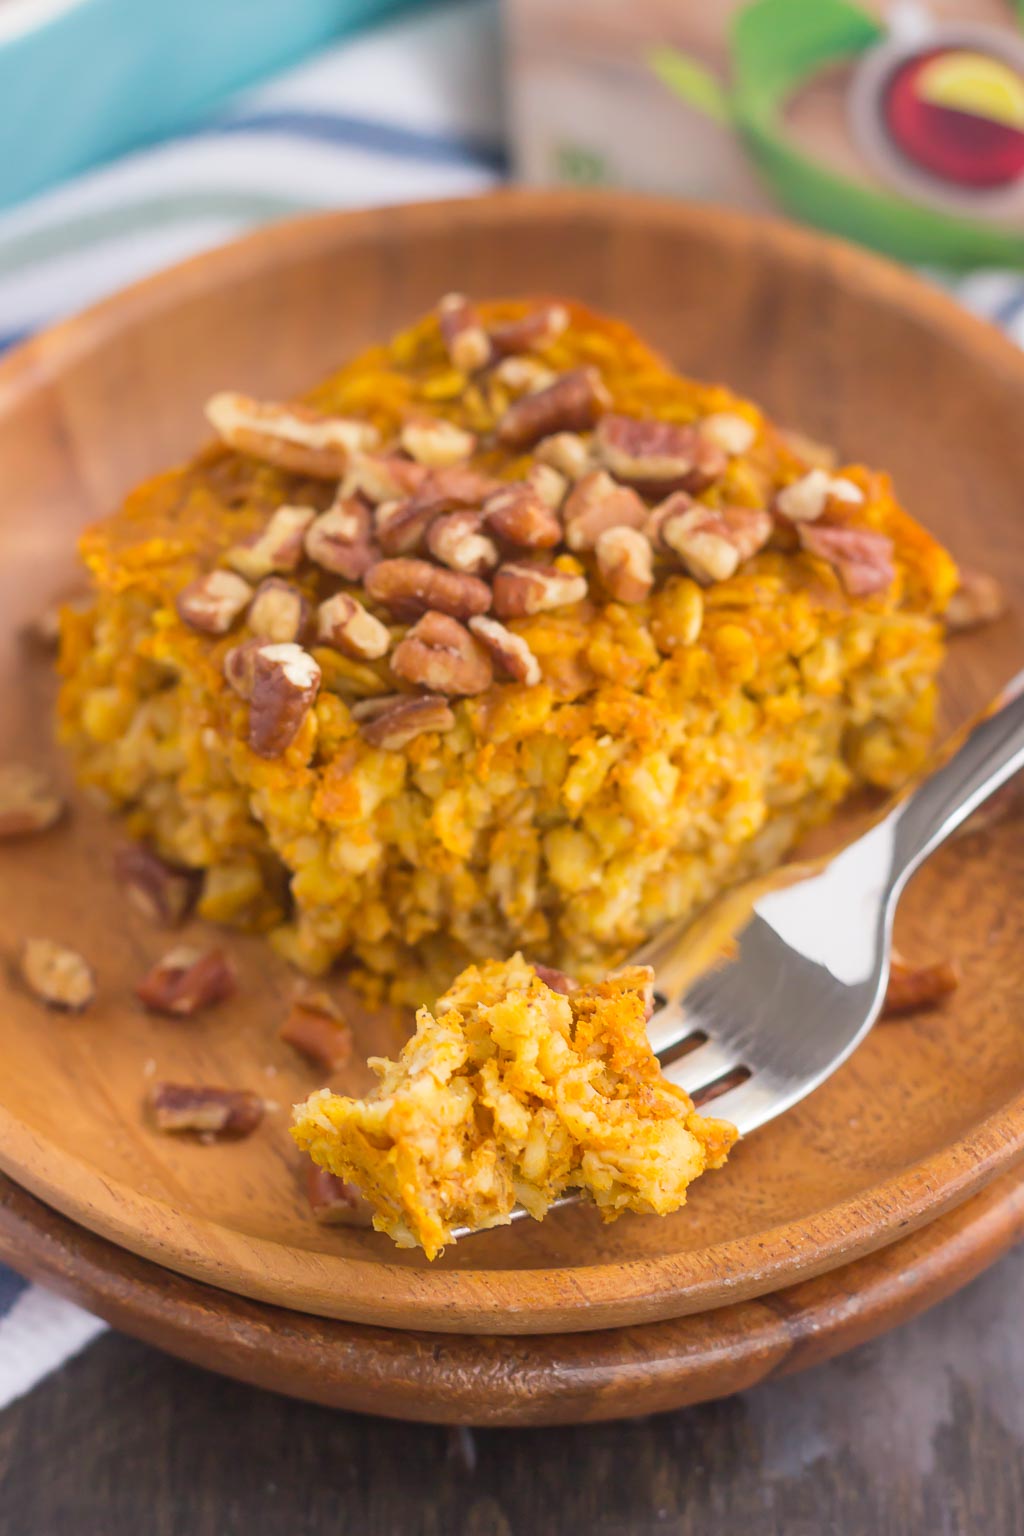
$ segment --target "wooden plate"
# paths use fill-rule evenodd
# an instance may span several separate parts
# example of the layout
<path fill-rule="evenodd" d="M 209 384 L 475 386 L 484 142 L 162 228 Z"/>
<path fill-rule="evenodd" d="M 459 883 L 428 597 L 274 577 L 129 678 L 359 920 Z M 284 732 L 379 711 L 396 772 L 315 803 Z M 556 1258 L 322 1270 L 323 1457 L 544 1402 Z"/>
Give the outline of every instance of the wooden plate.
<path fill-rule="evenodd" d="M 98 1233 L 184 1274 L 287 1307 L 362 1322 L 463 1332 L 567 1332 L 680 1316 L 779 1289 L 881 1247 L 963 1199 L 1024 1154 L 1024 1030 L 1022 1026 L 1024 844 L 1017 821 L 944 850 L 916 882 L 902 913 L 903 945 L 912 954 L 955 953 L 964 968 L 964 986 L 942 1014 L 884 1028 L 811 1100 L 740 1148 L 727 1171 L 700 1182 L 686 1211 L 666 1220 L 628 1218 L 606 1228 L 584 1208 L 472 1239 L 431 1266 L 373 1234 L 323 1230 L 308 1220 L 285 1132 L 288 1104 L 314 1083 L 274 1036 L 292 980 L 258 940 L 233 942 L 245 975 L 239 998 L 202 1020 L 178 1025 L 147 1018 L 131 1003 L 131 985 L 165 941 L 129 912 L 109 873 L 116 828 L 78 798 L 70 821 L 50 836 L 0 850 L 0 936 L 9 952 L 25 934 L 42 933 L 77 944 L 98 963 L 101 1002 L 79 1021 L 47 1016 L 10 981 L 2 992 L 5 1067 L 0 1084 L 0 1166 L 36 1194 Z M 703 209 L 608 195 L 519 193 L 457 203 L 327 217 L 276 227 L 134 288 L 17 352 L 0 365 L 0 723 L 5 756 L 51 759 L 49 667 L 18 642 L 19 627 L 73 579 L 73 533 L 142 475 L 186 453 L 201 433 L 200 402 L 222 385 L 273 395 L 300 387 L 457 285 L 475 293 L 563 289 L 626 316 L 682 366 L 751 391 L 780 418 L 893 470 L 909 506 L 967 559 L 998 571 L 1024 613 L 1024 550 L 1019 521 L 1024 469 L 1024 356 L 930 288 L 874 258 L 804 232 Z M 253 1141 L 210 1149 L 151 1134 L 139 1118 L 147 1065 L 162 1076 L 257 1087 L 280 1105 Z M 981 702 L 1024 658 L 1020 618 L 956 642 L 948 673 L 948 719 Z M 397 1027 L 383 1020 L 362 1033 L 362 1046 L 394 1046 Z"/>
<path fill-rule="evenodd" d="M 88 1233 L 0 1176 L 0 1258 L 105 1318 L 114 1326 L 172 1354 L 251 1384 L 324 1405 L 397 1418 L 481 1426 L 593 1422 L 670 1410 L 745 1390 L 770 1377 L 813 1367 L 915 1316 L 968 1282 L 1024 1236 L 1024 1168 L 1019 1166 L 935 1221 L 870 1256 L 787 1289 L 699 1315 L 596 1332 L 524 1337 L 437 1334 L 376 1328 L 307 1316 L 239 1298 L 162 1269 Z"/>

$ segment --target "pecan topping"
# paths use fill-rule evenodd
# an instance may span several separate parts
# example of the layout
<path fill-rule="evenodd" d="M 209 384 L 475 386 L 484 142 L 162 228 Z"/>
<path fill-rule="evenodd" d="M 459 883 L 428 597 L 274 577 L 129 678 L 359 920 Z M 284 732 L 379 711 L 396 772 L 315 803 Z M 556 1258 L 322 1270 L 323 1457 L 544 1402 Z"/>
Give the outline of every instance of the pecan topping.
<path fill-rule="evenodd" d="M 313 563 L 352 582 L 359 581 L 380 555 L 372 540 L 373 520 L 368 505 L 357 496 L 348 496 L 338 501 L 311 524 L 305 535 L 305 552 Z"/>
<path fill-rule="evenodd" d="M 188 1017 L 231 996 L 236 989 L 235 967 L 221 948 L 212 948 L 204 951 L 184 945 L 167 953 L 136 986 L 135 993 L 144 1006 L 152 1011 L 176 1017 Z"/>
<path fill-rule="evenodd" d="M 607 529 L 598 537 L 595 548 L 598 568 L 602 581 L 612 598 L 621 603 L 634 604 L 645 600 L 653 587 L 653 552 L 650 542 L 644 533 L 633 527 L 619 526 Z"/>
<path fill-rule="evenodd" d="M 749 558 L 766 544 L 772 532 L 771 515 L 759 510 L 729 507 L 718 509 L 697 505 L 663 518 L 659 530 L 662 543 L 679 555 L 684 566 L 694 578 L 705 583 L 723 581 L 732 576 L 742 561 Z"/>
<path fill-rule="evenodd" d="M 275 510 L 262 532 L 247 541 L 228 550 L 225 556 L 226 561 L 247 580 L 258 581 L 272 573 L 294 571 L 301 562 L 307 531 L 317 518 L 316 510 L 311 507 L 284 505 Z"/>
<path fill-rule="evenodd" d="M 540 682 L 541 672 L 539 664 L 527 641 L 493 618 L 485 616 L 477 616 L 469 620 L 469 629 L 488 650 L 494 663 L 504 672 L 517 681 L 532 686 Z"/>
<path fill-rule="evenodd" d="M 248 605 L 253 595 L 253 589 L 242 577 L 230 571 L 215 569 L 193 580 L 178 594 L 175 605 L 180 618 L 192 628 L 208 634 L 225 634 Z"/>
<path fill-rule="evenodd" d="M 95 976 L 88 962 L 76 951 L 44 938 L 30 938 L 23 945 L 20 957 L 21 977 L 33 995 L 49 1007 L 63 1011 L 80 1012 L 88 1008 L 95 998 Z"/>
<path fill-rule="evenodd" d="M 502 357 L 525 352 L 544 347 L 562 335 L 569 325 L 569 312 L 562 304 L 551 303 L 537 308 L 517 320 L 497 325 L 490 329 L 490 341 L 495 352 Z"/>
<path fill-rule="evenodd" d="M 310 1161 L 305 1172 L 306 1191 L 312 1213 L 317 1221 L 326 1225 L 345 1225 L 364 1228 L 372 1227 L 372 1208 L 355 1185 L 348 1183 Z"/>
<path fill-rule="evenodd" d="M 321 643 L 334 647 L 350 657 L 369 660 L 384 657 L 390 647 L 391 637 L 387 627 L 353 597 L 345 593 L 338 593 L 319 605 L 317 612 L 317 637 Z"/>
<path fill-rule="evenodd" d="M 642 530 L 648 519 L 647 508 L 637 493 L 628 487 L 620 485 L 605 471 L 599 470 L 587 474 L 577 481 L 564 506 L 565 540 L 569 548 L 576 552 L 595 548 L 598 539 L 607 529 L 623 527 Z"/>
<path fill-rule="evenodd" d="M 514 394 L 523 394 L 535 392 L 551 385 L 558 377 L 557 373 L 534 358 L 522 356 L 509 356 L 499 362 L 489 375 L 489 379 L 499 383 Z"/>
<path fill-rule="evenodd" d="M 799 524 L 800 542 L 808 552 L 833 566 L 847 592 L 854 597 L 868 596 L 886 591 L 894 580 L 893 547 L 890 537 L 871 530 L 804 524 Z"/>
<path fill-rule="evenodd" d="M 167 863 L 151 849 L 141 844 L 129 844 L 116 850 L 114 857 L 114 872 L 130 903 L 150 921 L 162 927 L 173 928 L 182 923 L 191 912 L 198 897 L 202 882 L 201 873 Z"/>
<path fill-rule="evenodd" d="M 864 503 L 864 494 L 853 481 L 831 475 L 821 468 L 813 468 L 804 475 L 777 492 L 774 501 L 775 510 L 793 522 L 799 523 L 812 522 L 820 518 L 832 499 L 851 506 Z"/>
<path fill-rule="evenodd" d="M 273 758 L 281 756 L 295 739 L 317 695 L 321 674 L 315 659 L 295 643 L 261 645 L 251 653 L 251 682 L 248 745 L 260 757 Z"/>
<path fill-rule="evenodd" d="M 264 1101 L 257 1095 L 247 1090 L 236 1090 L 220 1087 L 177 1084 L 162 1081 L 151 1088 L 146 1102 L 156 1128 L 165 1133 L 195 1132 L 203 1139 L 221 1137 L 242 1138 L 252 1134 L 262 1121 L 265 1111 Z"/>
<path fill-rule="evenodd" d="M 593 426 L 601 412 L 610 404 L 610 398 L 596 367 L 583 367 L 567 372 L 546 388 L 524 396 L 509 406 L 498 426 L 499 441 L 512 448 L 527 448 L 540 439 L 561 431 L 580 432 Z"/>
<path fill-rule="evenodd" d="M 310 606 L 302 591 L 276 576 L 264 580 L 257 589 L 250 606 L 248 617 L 248 625 L 254 635 L 264 640 L 276 643 L 296 642 L 300 640 L 309 624 Z"/>
<path fill-rule="evenodd" d="M 251 638 L 234 647 L 225 654 L 222 664 L 223 675 L 231 688 L 241 698 L 248 700 L 252 697 L 255 674 L 255 657 L 267 642 L 257 638 Z"/>
<path fill-rule="evenodd" d="M 28 766 L 16 763 L 0 764 L 0 841 L 42 832 L 54 825 L 63 813 L 64 803 L 43 774 Z"/>
<path fill-rule="evenodd" d="M 560 432 L 543 439 L 537 444 L 534 455 L 537 462 L 550 466 L 571 481 L 576 480 L 595 467 L 593 458 L 587 441 L 577 433 Z"/>
<path fill-rule="evenodd" d="M 389 557 L 412 554 L 421 548 L 428 529 L 437 513 L 429 503 L 423 503 L 414 498 L 389 501 L 378 504 L 374 520 L 376 536 L 384 556 Z"/>
<path fill-rule="evenodd" d="M 358 495 L 375 505 L 385 501 L 402 499 L 415 493 L 431 473 L 427 466 L 394 454 L 384 455 L 361 455 L 354 457 L 341 485 L 341 498 L 346 499 Z"/>
<path fill-rule="evenodd" d="M 501 566 L 494 576 L 493 599 L 495 613 L 502 619 L 523 617 L 581 601 L 587 595 L 587 582 L 584 576 L 565 572 L 554 566 L 537 565 L 524 562 L 513 562 Z"/>
<path fill-rule="evenodd" d="M 595 443 L 602 461 L 616 478 L 628 483 L 662 491 L 681 488 L 695 493 L 713 483 L 726 470 L 727 454 L 693 424 L 678 424 L 652 419 L 644 420 L 618 415 L 607 415 L 599 422 Z"/>
<path fill-rule="evenodd" d="M 414 461 L 431 469 L 445 468 L 459 464 L 470 458 L 476 446 L 476 435 L 440 418 L 424 421 L 409 421 L 401 428 L 400 439 L 402 446 Z"/>
<path fill-rule="evenodd" d="M 533 962 L 533 969 L 540 980 L 553 991 L 566 995 L 573 993 L 579 989 L 580 984 L 577 980 L 566 973 L 556 968 Z"/>
<path fill-rule="evenodd" d="M 684 513 L 693 510 L 697 505 L 689 494 L 684 491 L 675 491 L 651 509 L 643 529 L 654 549 L 664 552 L 671 549 L 664 536 L 664 529 L 667 523 Z"/>
<path fill-rule="evenodd" d="M 751 448 L 757 436 L 757 428 L 746 418 L 733 412 L 719 412 L 708 415 L 700 421 L 698 429 L 701 436 L 730 457 L 741 455 Z"/>
<path fill-rule="evenodd" d="M 922 966 L 913 966 L 894 949 L 892 955 L 889 981 L 882 1012 L 883 1018 L 900 1016 L 932 1008 L 959 986 L 959 973 L 955 964 L 945 961 Z"/>
<path fill-rule="evenodd" d="M 960 571 L 959 585 L 949 601 L 945 615 L 946 628 L 952 632 L 962 632 L 993 622 L 1003 616 L 1007 609 L 1006 594 L 997 579 L 983 572 L 964 567 Z"/>
<path fill-rule="evenodd" d="M 455 717 L 445 698 L 436 695 L 412 696 L 399 694 L 380 699 L 363 701 L 363 705 L 373 705 L 370 709 L 357 705 L 352 708 L 353 717 L 360 721 L 361 734 L 370 745 L 387 750 L 401 750 L 415 737 L 428 732 L 447 732 L 455 726 Z"/>
<path fill-rule="evenodd" d="M 442 695 L 470 695 L 484 692 L 494 679 L 488 654 L 461 623 L 444 612 L 428 611 L 408 632 L 396 648 L 391 659 L 392 672 L 407 681 Z"/>
<path fill-rule="evenodd" d="M 561 541 L 562 529 L 558 518 L 536 488 L 525 482 L 516 482 L 503 487 L 488 498 L 484 506 L 484 514 L 488 527 L 508 542 L 526 548 L 553 548 Z"/>
<path fill-rule="evenodd" d="M 472 510 L 464 510 L 441 515 L 432 522 L 427 535 L 427 546 L 432 556 L 451 569 L 482 577 L 495 568 L 499 560 L 497 544 L 480 531 L 484 522 L 482 513 Z"/>
<path fill-rule="evenodd" d="M 552 511 L 557 513 L 561 507 L 569 488 L 569 482 L 566 476 L 547 463 L 535 463 L 528 472 L 526 482 Z"/>
<path fill-rule="evenodd" d="M 374 447 L 379 435 L 371 423 L 325 415 L 304 405 L 261 402 L 238 393 L 223 392 L 211 397 L 206 406 L 207 418 L 222 440 L 236 450 L 264 460 L 278 467 L 316 478 L 334 479 L 342 476 L 351 454 Z"/>
<path fill-rule="evenodd" d="M 461 619 L 489 610 L 491 604 L 491 591 L 484 582 L 468 574 L 440 568 L 422 560 L 402 558 L 380 562 L 367 573 L 364 583 L 367 593 L 401 620 L 414 620 L 431 608 Z"/>
<path fill-rule="evenodd" d="M 351 1057 L 353 1046 L 352 1030 L 337 1005 L 326 993 L 318 991 L 304 994 L 293 1001 L 287 1017 L 279 1032 L 280 1038 L 328 1072 L 333 1072 L 344 1066 Z"/>
<path fill-rule="evenodd" d="M 461 373 L 473 374 L 485 366 L 491 359 L 491 343 L 474 306 L 461 294 L 451 292 L 439 301 L 438 310 L 441 332 L 452 363 Z"/>
<path fill-rule="evenodd" d="M 477 509 L 501 483 L 467 466 L 453 466 L 447 469 L 432 471 L 412 497 L 401 503 L 387 503 L 377 509 L 377 530 L 384 553 L 393 556 L 412 553 L 420 547 L 434 518 L 442 514 L 463 509 Z"/>

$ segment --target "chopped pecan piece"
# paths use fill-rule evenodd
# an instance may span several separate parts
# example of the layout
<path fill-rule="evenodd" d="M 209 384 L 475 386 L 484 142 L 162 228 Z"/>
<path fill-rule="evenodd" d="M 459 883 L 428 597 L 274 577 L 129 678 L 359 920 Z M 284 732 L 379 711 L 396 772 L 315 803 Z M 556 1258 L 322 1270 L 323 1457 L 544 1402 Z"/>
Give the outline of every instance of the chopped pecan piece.
<path fill-rule="evenodd" d="M 291 572 L 298 568 L 302 558 L 307 532 L 317 518 L 317 511 L 311 507 L 285 505 L 276 509 L 263 531 L 247 541 L 228 550 L 224 558 L 237 571 L 249 581 L 258 581 L 274 573 Z"/>
<path fill-rule="evenodd" d="M 427 537 L 428 550 L 433 557 L 451 569 L 482 577 L 495 568 L 500 558 L 498 549 L 494 541 L 481 532 L 483 524 L 483 513 L 469 509 L 440 515 L 431 523 Z"/>
<path fill-rule="evenodd" d="M 565 542 L 572 551 L 578 552 L 595 548 L 600 535 L 609 529 L 623 527 L 642 530 L 648 519 L 647 508 L 635 490 L 619 484 L 606 471 L 598 470 L 583 476 L 572 489 L 564 505 Z"/>
<path fill-rule="evenodd" d="M 569 432 L 559 432 L 538 442 L 534 454 L 535 460 L 553 468 L 571 481 L 575 481 L 596 466 L 588 442 L 580 435 Z"/>
<path fill-rule="evenodd" d="M 887 536 L 872 530 L 826 526 L 813 523 L 798 525 L 801 544 L 808 552 L 833 566 L 848 593 L 855 597 L 872 595 L 888 590 L 895 576 L 892 540 Z"/>
<path fill-rule="evenodd" d="M 552 511 L 558 513 L 569 489 L 569 482 L 566 476 L 549 464 L 541 462 L 533 465 L 528 472 L 526 482 Z"/>
<path fill-rule="evenodd" d="M 326 1225 L 344 1225 L 363 1228 L 372 1227 L 372 1208 L 357 1187 L 309 1161 L 305 1173 L 306 1191 L 312 1213 L 317 1221 Z"/>
<path fill-rule="evenodd" d="M 293 1001 L 287 1017 L 279 1032 L 281 1040 L 290 1045 L 328 1072 L 337 1071 L 349 1061 L 353 1047 L 352 1030 L 336 1003 L 326 993 L 319 991 L 303 994 Z"/>
<path fill-rule="evenodd" d="M 478 509 L 501 483 L 467 466 L 453 466 L 447 469 L 432 471 L 413 496 L 402 502 L 385 504 L 377 508 L 377 532 L 383 551 L 389 556 L 409 554 L 420 548 L 434 519 L 440 515 L 461 509 Z"/>
<path fill-rule="evenodd" d="M 635 604 L 645 600 L 653 588 L 653 552 L 650 542 L 644 533 L 635 527 L 617 526 L 608 529 L 599 536 L 595 548 L 598 569 L 603 583 L 613 599 L 624 604 Z"/>
<path fill-rule="evenodd" d="M 334 647 L 352 658 L 372 660 L 385 656 L 390 647 L 391 637 L 387 627 L 352 596 L 345 593 L 338 593 L 319 605 L 317 612 L 317 637 L 321 643 Z"/>
<path fill-rule="evenodd" d="M 261 1123 L 265 1112 L 264 1100 L 250 1091 L 208 1086 L 177 1084 L 162 1082 L 153 1085 L 147 1097 L 147 1105 L 156 1128 L 165 1133 L 194 1132 L 202 1139 L 221 1137 L 239 1139 L 252 1134 Z"/>
<path fill-rule="evenodd" d="M 569 313 L 565 306 L 557 303 L 551 303 L 539 307 L 517 320 L 493 326 L 489 333 L 494 352 L 503 357 L 544 347 L 560 337 L 569 326 Z"/>
<path fill-rule="evenodd" d="M 610 413 L 599 422 L 594 443 L 601 460 L 619 481 L 661 492 L 680 489 L 696 492 L 709 486 L 724 473 L 728 463 L 727 454 L 693 424 L 677 424 L 654 419 L 638 419 Z"/>
<path fill-rule="evenodd" d="M 474 306 L 461 294 L 451 293 L 442 298 L 437 307 L 442 336 L 454 367 L 465 374 L 472 374 L 486 366 L 492 355 L 490 340 Z"/>
<path fill-rule="evenodd" d="M 438 514 L 429 503 L 422 503 L 414 497 L 403 500 L 394 500 L 381 503 L 376 507 L 374 522 L 376 536 L 384 556 L 390 558 L 414 553 L 422 547 L 429 527 Z"/>
<path fill-rule="evenodd" d="M 560 431 L 579 432 L 591 428 L 610 403 L 610 398 L 597 369 L 593 367 L 581 367 L 559 376 L 554 383 L 543 389 L 523 396 L 508 407 L 498 426 L 498 437 L 502 443 L 511 448 L 527 448 L 540 439 Z"/>
<path fill-rule="evenodd" d="M 459 621 L 444 612 L 428 611 L 408 632 L 396 648 L 391 659 L 392 672 L 407 681 L 441 695 L 471 695 L 485 692 L 494 678 L 488 653 Z"/>
<path fill-rule="evenodd" d="M 255 657 L 267 642 L 257 638 L 250 638 L 227 652 L 223 658 L 222 669 L 225 679 L 236 694 L 246 700 L 251 699 L 255 676 Z"/>
<path fill-rule="evenodd" d="M 33 995 L 49 1007 L 67 1012 L 82 1012 L 95 1000 L 95 976 L 89 963 L 76 951 L 45 938 L 30 938 L 23 945 L 20 957 L 20 970 L 22 978 Z"/>
<path fill-rule="evenodd" d="M 178 594 L 175 604 L 179 617 L 192 628 L 204 633 L 217 635 L 226 633 L 232 626 L 251 601 L 254 591 L 247 581 L 232 571 L 215 569 L 193 580 Z"/>
<path fill-rule="evenodd" d="M 883 1018 L 902 1016 L 935 1007 L 944 997 L 952 993 L 959 986 L 959 972 L 955 964 L 946 961 L 920 966 L 912 965 L 894 949 L 892 954 L 889 980 L 882 1012 Z"/>
<path fill-rule="evenodd" d="M 523 356 L 508 356 L 496 365 L 489 375 L 489 380 L 497 382 L 516 395 L 532 393 L 550 386 L 558 377 L 557 373 L 536 359 Z"/>
<path fill-rule="evenodd" d="M 539 491 L 527 482 L 516 482 L 504 486 L 489 497 L 484 505 L 484 514 L 488 527 L 506 541 L 524 548 L 552 549 L 560 542 L 562 535 L 561 523 Z"/>
<path fill-rule="evenodd" d="M 276 758 L 284 753 L 298 734 L 318 693 L 321 671 L 314 658 L 295 643 L 261 645 L 251 654 L 252 680 L 250 699 L 248 743 L 252 751 L 261 757 Z"/>
<path fill-rule="evenodd" d="M 476 435 L 442 419 L 432 418 L 425 421 L 409 421 L 401 428 L 400 439 L 402 446 L 414 461 L 431 469 L 440 469 L 460 464 L 470 458 L 476 446 Z"/>
<path fill-rule="evenodd" d="M 188 1017 L 231 996 L 236 988 L 235 968 L 227 955 L 221 948 L 201 950 L 188 946 L 182 946 L 168 952 L 135 987 L 136 996 L 148 1010 L 176 1017 Z"/>
<path fill-rule="evenodd" d="M 377 429 L 367 422 L 325 415 L 304 405 L 261 402 L 238 393 L 223 392 L 211 397 L 206 406 L 207 418 L 223 441 L 236 450 L 264 460 L 278 467 L 316 478 L 336 479 L 343 474 L 351 455 L 373 447 L 378 440 Z"/>
<path fill-rule="evenodd" d="M 416 492 L 430 474 L 428 467 L 395 454 L 382 455 L 359 455 L 354 457 L 341 485 L 340 498 L 344 500 L 359 495 L 373 505 L 410 496 Z"/>
<path fill-rule="evenodd" d="M 734 412 L 716 412 L 705 417 L 699 422 L 698 430 L 701 436 L 730 457 L 741 455 L 751 448 L 757 436 L 757 427 L 746 418 Z"/>
<path fill-rule="evenodd" d="M 355 706 L 352 710 L 353 717 L 359 719 L 362 737 L 371 745 L 386 750 L 400 750 L 415 737 L 428 732 L 446 732 L 454 728 L 457 720 L 444 697 L 432 695 L 413 697 L 406 695 L 393 695 L 386 698 L 363 702 L 375 706 L 372 710 Z"/>
<path fill-rule="evenodd" d="M 48 829 L 58 821 L 64 811 L 64 803 L 43 774 L 31 767 L 17 763 L 0 764 L 0 841 L 39 833 Z"/>
<path fill-rule="evenodd" d="M 831 499 L 850 506 L 863 504 L 864 494 L 856 484 L 848 479 L 831 475 L 821 468 L 814 468 L 776 493 L 773 508 L 794 523 L 806 523 L 818 520 L 826 510 Z"/>
<path fill-rule="evenodd" d="M 369 507 L 358 496 L 348 496 L 339 500 L 310 525 L 305 536 L 305 548 L 308 558 L 321 568 L 341 576 L 348 581 L 357 582 L 380 556 L 372 537 L 373 519 Z"/>
<path fill-rule="evenodd" d="M 302 591 L 280 578 L 272 577 L 264 580 L 257 589 L 250 605 L 248 616 L 248 625 L 253 634 L 261 639 L 276 643 L 296 642 L 301 640 L 308 626 L 310 615 L 310 605 Z"/>
<path fill-rule="evenodd" d="M 151 922 L 166 928 L 177 927 L 189 916 L 197 900 L 202 882 L 202 873 L 170 864 L 145 845 L 134 843 L 116 849 L 114 857 L 114 872 L 130 903 Z"/>
<path fill-rule="evenodd" d="M 685 567 L 694 578 L 706 584 L 726 580 L 734 574 L 740 563 L 755 554 L 767 543 L 772 531 L 771 514 L 753 509 L 726 507 L 718 509 L 695 505 L 667 517 L 661 522 L 659 531 L 662 543 L 679 555 Z"/>
<path fill-rule="evenodd" d="M 1003 616 L 1007 610 L 1006 594 L 1001 584 L 995 577 L 969 567 L 961 567 L 958 587 L 950 599 L 945 614 L 946 627 L 952 632 L 963 632 L 991 623 Z"/>
<path fill-rule="evenodd" d="M 484 582 L 468 574 L 440 568 L 423 560 L 400 558 L 379 562 L 366 575 L 364 587 L 373 600 L 382 604 L 399 619 L 412 621 L 431 608 L 462 619 L 487 611 L 491 605 L 491 590 Z"/>
<path fill-rule="evenodd" d="M 476 616 L 469 620 L 468 628 L 488 650 L 492 659 L 502 671 L 517 681 L 532 686 L 541 681 L 541 670 L 537 659 L 526 640 L 495 619 L 485 616 Z"/>
<path fill-rule="evenodd" d="M 664 539 L 664 529 L 667 523 L 692 510 L 698 505 L 686 491 L 678 491 L 672 493 L 650 510 L 644 526 L 644 530 L 653 548 L 660 551 L 670 551 L 671 545 Z"/>
<path fill-rule="evenodd" d="M 537 565 L 524 562 L 511 562 L 500 567 L 494 576 L 493 595 L 494 612 L 502 619 L 523 617 L 581 601 L 587 594 L 586 576 L 565 572 L 554 566 Z"/>
<path fill-rule="evenodd" d="M 552 990 L 564 995 L 568 995 L 578 990 L 581 983 L 560 969 L 533 962 L 533 969 L 540 980 Z"/>

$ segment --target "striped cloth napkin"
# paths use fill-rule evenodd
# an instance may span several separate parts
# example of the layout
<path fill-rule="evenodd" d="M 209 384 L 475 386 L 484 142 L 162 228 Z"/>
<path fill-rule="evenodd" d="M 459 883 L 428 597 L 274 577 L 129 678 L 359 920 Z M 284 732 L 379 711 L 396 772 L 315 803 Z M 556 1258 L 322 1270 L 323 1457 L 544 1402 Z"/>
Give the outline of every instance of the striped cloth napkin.
<path fill-rule="evenodd" d="M 0 216 L 0 347 L 130 282 L 271 219 L 311 209 L 374 204 L 475 193 L 501 180 L 507 167 L 502 130 L 497 0 L 466 0 L 385 26 L 320 54 L 308 63 L 242 95 L 201 128 L 107 165 Z M 0 1408 L 27 1390 L 103 1331 L 105 1324 L 0 1266 Z M 1024 346 L 1024 280 L 1019 273 L 979 272 L 960 282 L 955 291 L 967 306 L 1002 325 Z"/>

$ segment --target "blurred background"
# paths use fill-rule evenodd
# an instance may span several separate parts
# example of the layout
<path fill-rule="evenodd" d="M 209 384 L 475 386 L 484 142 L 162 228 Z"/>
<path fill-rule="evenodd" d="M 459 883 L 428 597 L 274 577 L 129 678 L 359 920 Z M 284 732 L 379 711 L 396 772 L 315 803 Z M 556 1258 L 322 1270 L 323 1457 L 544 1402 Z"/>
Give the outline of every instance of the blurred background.
<path fill-rule="evenodd" d="M 0 341 L 6 344 L 155 269 L 270 220 L 306 210 L 475 193 L 505 179 L 619 185 L 789 214 L 923 267 L 1024 342 L 1024 0 L 491 0 L 174 0 L 0 0 Z"/>

